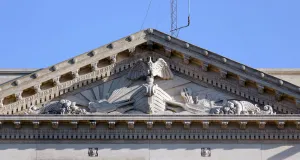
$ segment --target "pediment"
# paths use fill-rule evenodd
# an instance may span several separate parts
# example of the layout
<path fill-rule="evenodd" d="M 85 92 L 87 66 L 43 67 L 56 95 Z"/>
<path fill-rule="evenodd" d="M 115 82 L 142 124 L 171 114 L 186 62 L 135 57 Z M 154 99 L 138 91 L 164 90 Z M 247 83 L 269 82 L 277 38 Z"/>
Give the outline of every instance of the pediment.
<path fill-rule="evenodd" d="M 1 90 L 0 102 L 2 114 L 15 114 L 27 112 L 34 106 L 39 107 L 54 103 L 60 104 L 60 100 L 67 100 L 71 102 L 75 102 L 80 109 L 94 105 L 94 109 L 101 106 L 97 113 L 119 113 L 168 114 L 172 113 L 185 114 L 210 114 L 213 107 L 218 112 L 223 112 L 224 106 L 231 104 L 249 109 L 247 114 L 252 114 L 257 107 L 265 114 L 274 113 L 269 111 L 267 107 L 272 107 L 277 114 L 294 114 L 298 112 L 299 87 L 256 70 L 211 52 L 192 45 L 155 30 L 149 29 L 134 34 L 109 44 L 34 73 L 4 84 L 0 86 Z M 144 79 L 128 80 L 127 75 L 141 58 L 145 62 L 149 61 L 150 56 L 154 62 L 160 58 L 164 60 L 174 75 L 172 79 L 165 80 L 156 76 L 153 84 L 157 84 L 159 95 L 146 96 L 140 88 L 145 88 L 148 82 Z"/>

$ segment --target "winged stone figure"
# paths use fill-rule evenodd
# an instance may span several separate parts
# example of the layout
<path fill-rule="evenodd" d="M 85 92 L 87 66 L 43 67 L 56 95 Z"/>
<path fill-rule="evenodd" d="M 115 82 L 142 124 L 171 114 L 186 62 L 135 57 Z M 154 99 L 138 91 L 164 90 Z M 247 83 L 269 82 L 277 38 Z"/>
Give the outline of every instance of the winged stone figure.
<path fill-rule="evenodd" d="M 148 63 L 147 61 L 147 63 L 140 59 L 135 65 L 129 72 L 127 78 L 132 80 L 136 80 L 143 77 L 152 77 L 150 78 L 157 76 L 161 78 L 166 80 L 171 79 L 173 78 L 173 74 L 170 69 L 167 63 L 161 58 L 160 58 L 155 62 L 153 63 L 150 56 Z"/>

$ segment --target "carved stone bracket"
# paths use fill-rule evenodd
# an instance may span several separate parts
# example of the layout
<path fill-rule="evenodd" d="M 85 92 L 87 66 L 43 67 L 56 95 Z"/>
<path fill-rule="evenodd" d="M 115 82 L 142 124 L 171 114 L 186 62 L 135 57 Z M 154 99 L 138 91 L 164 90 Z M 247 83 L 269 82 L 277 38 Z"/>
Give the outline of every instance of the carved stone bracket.
<path fill-rule="evenodd" d="M 172 127 L 172 121 L 166 121 L 165 124 L 165 126 L 167 129 L 171 129 Z"/>
<path fill-rule="evenodd" d="M 40 93 L 41 91 L 41 87 L 40 89 L 41 84 L 38 84 L 34 86 L 35 93 Z"/>
<path fill-rule="evenodd" d="M 33 128 L 38 129 L 39 127 L 40 122 L 38 121 L 32 121 L 33 127 Z"/>
<path fill-rule="evenodd" d="M 245 86 L 246 82 L 246 78 L 239 76 L 239 85 L 241 86 Z"/>
<path fill-rule="evenodd" d="M 204 70 L 205 72 L 208 71 L 209 64 L 205 62 L 203 62 L 201 67 L 203 72 Z"/>
<path fill-rule="evenodd" d="M 204 129 L 208 129 L 209 127 L 209 122 L 208 121 L 204 121 L 202 122 L 203 128 Z"/>
<path fill-rule="evenodd" d="M 284 129 L 285 122 L 283 121 L 278 121 L 277 124 L 277 128 L 280 129 Z"/>
<path fill-rule="evenodd" d="M 59 80 L 60 78 L 60 76 L 59 76 L 53 79 L 54 86 L 55 85 L 57 86 L 61 84 Z"/>
<path fill-rule="evenodd" d="M 57 121 L 53 121 L 51 122 L 52 126 L 53 129 L 57 129 L 59 125 L 59 122 Z"/>
<path fill-rule="evenodd" d="M 262 121 L 258 122 L 259 127 L 258 125 L 259 129 L 265 129 L 266 122 L 265 121 Z"/>
<path fill-rule="evenodd" d="M 4 107 L 3 106 L 3 102 L 4 98 L 0 98 L 0 108 Z"/>
<path fill-rule="evenodd" d="M 18 92 L 20 93 L 16 93 L 15 96 L 17 101 L 24 99 L 22 97 L 22 92 Z"/>
<path fill-rule="evenodd" d="M 78 125 L 78 122 L 76 121 L 71 121 L 70 123 L 73 129 L 77 129 Z"/>
<path fill-rule="evenodd" d="M 246 121 L 242 121 L 238 123 L 240 123 L 240 129 L 246 129 L 247 125 L 248 122 Z"/>
<path fill-rule="evenodd" d="M 258 93 L 263 94 L 264 92 L 264 86 L 260 84 L 257 84 Z"/>
<path fill-rule="evenodd" d="M 112 64 L 116 63 L 117 59 L 117 54 L 113 55 L 109 57 L 110 64 Z"/>
<path fill-rule="evenodd" d="M 230 122 L 227 121 L 222 121 L 221 123 L 221 127 L 222 129 L 226 129 L 228 127 L 228 123 Z"/>
<path fill-rule="evenodd" d="M 129 121 L 127 122 L 128 128 L 129 129 L 134 129 L 134 126 L 135 122 L 133 121 Z"/>
<path fill-rule="evenodd" d="M 132 56 L 134 55 L 135 51 L 136 48 L 134 47 L 132 47 L 128 49 L 129 55 Z"/>
<path fill-rule="evenodd" d="M 97 64 L 99 63 L 96 62 L 91 64 L 92 70 L 93 71 L 97 70 L 98 68 Z"/>
<path fill-rule="evenodd" d="M 165 54 L 167 57 L 171 57 L 172 49 L 168 47 L 164 47 L 165 53 Z"/>
<path fill-rule="evenodd" d="M 114 129 L 115 127 L 116 122 L 114 121 L 109 121 L 108 124 L 109 129 Z"/>
<path fill-rule="evenodd" d="M 97 122 L 95 121 L 90 121 L 90 127 L 91 129 L 95 129 L 97 124 Z"/>
<path fill-rule="evenodd" d="M 296 121 L 295 124 L 297 129 L 300 130 L 300 121 Z"/>
<path fill-rule="evenodd" d="M 226 78 L 228 73 L 226 70 L 221 69 L 220 72 L 221 79 L 222 78 Z"/>
<path fill-rule="evenodd" d="M 17 129 L 21 128 L 21 121 L 14 121 L 13 123 L 15 128 Z"/>
<path fill-rule="evenodd" d="M 184 64 L 189 64 L 191 57 L 187 55 L 184 55 L 183 60 L 184 60 Z"/>
<path fill-rule="evenodd" d="M 275 98 L 277 101 L 281 101 L 283 94 L 282 92 L 276 90 L 275 93 Z"/>
<path fill-rule="evenodd" d="M 151 121 L 147 121 L 146 123 L 147 125 L 147 129 L 152 129 L 153 127 L 153 123 L 155 122 Z"/>
<path fill-rule="evenodd" d="M 79 70 L 78 69 L 76 70 L 71 72 L 73 78 L 78 78 L 79 76 Z"/>
<path fill-rule="evenodd" d="M 185 121 L 183 122 L 184 126 L 185 129 L 189 129 L 191 124 L 191 121 Z"/>

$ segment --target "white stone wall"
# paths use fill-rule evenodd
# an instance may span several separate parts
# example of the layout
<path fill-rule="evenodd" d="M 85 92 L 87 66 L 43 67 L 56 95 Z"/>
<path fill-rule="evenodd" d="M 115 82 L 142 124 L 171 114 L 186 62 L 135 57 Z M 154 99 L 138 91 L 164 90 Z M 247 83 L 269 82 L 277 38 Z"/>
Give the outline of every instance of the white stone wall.
<path fill-rule="evenodd" d="M 1 160 L 31 160 L 35 159 L 42 160 L 91 160 L 95 159 L 100 160 L 194 160 L 198 159 L 221 160 L 276 160 L 288 159 L 291 160 L 300 160 L 300 144 L 283 145 L 281 144 L 100 144 L 77 144 L 63 143 L 61 144 L 0 144 L 0 150 Z M 207 147 L 211 148 L 211 157 L 201 157 L 201 147 Z M 88 148 L 98 148 L 98 157 L 88 157 Z"/>

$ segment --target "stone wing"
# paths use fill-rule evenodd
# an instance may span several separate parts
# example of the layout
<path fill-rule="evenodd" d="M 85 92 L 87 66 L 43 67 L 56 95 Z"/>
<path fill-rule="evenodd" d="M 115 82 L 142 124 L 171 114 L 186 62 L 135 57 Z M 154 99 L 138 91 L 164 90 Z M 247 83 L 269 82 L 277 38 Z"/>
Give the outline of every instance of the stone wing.
<path fill-rule="evenodd" d="M 128 73 L 127 78 L 132 80 L 136 80 L 142 77 L 146 77 L 148 74 L 149 69 L 147 64 L 143 61 L 141 60 L 140 59 Z"/>
<path fill-rule="evenodd" d="M 160 58 L 154 63 L 153 64 L 153 68 L 152 72 L 153 76 L 157 76 L 161 77 L 161 78 L 166 80 L 171 79 L 173 78 L 173 74 L 170 69 L 167 63 L 161 58 Z"/>

